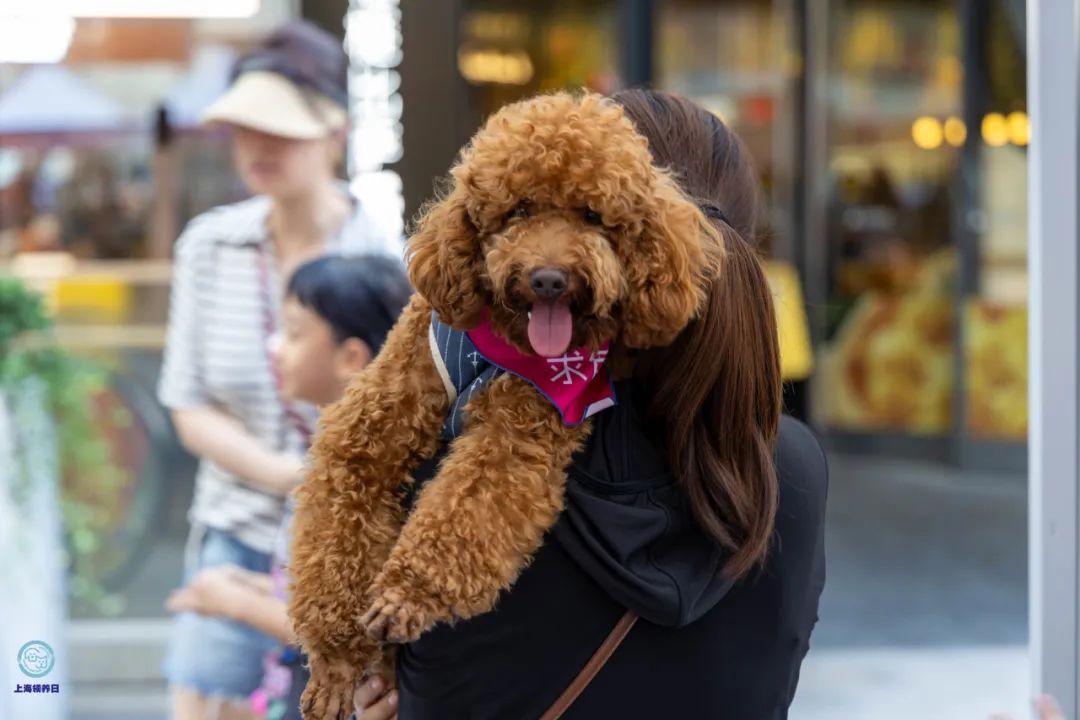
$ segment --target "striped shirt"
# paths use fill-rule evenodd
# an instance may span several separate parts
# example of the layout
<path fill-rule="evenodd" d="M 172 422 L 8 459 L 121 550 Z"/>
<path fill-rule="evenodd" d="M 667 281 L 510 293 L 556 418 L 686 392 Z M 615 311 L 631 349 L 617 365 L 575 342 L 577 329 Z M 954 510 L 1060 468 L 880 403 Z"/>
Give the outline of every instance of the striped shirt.
<path fill-rule="evenodd" d="M 191 221 L 177 242 L 166 349 L 158 391 L 159 401 L 171 410 L 210 405 L 239 420 L 252 435 L 276 451 L 304 454 L 306 442 L 295 421 L 297 413 L 313 428 L 317 411 L 306 404 L 292 403 L 292 419 L 278 393 L 269 362 L 266 298 L 269 292 L 270 317 L 275 328 L 279 323 L 282 282 L 270 251 L 266 227 L 271 203 L 261 196 L 207 212 Z M 239 541 L 261 552 L 271 553 L 283 517 L 285 498 L 254 487 L 210 461 L 202 458 L 197 475 L 194 499 L 189 515 L 190 522 L 229 532 Z M 402 239 L 381 233 L 359 205 L 328 250 L 347 254 L 382 253 L 403 257 Z"/>

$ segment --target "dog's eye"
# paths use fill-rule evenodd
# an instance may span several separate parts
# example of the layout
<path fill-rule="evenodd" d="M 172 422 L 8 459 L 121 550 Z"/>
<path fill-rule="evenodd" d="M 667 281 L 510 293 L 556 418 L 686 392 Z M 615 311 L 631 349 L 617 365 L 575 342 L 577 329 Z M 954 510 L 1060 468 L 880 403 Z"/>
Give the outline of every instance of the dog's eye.
<path fill-rule="evenodd" d="M 603 219 L 599 213 L 591 209 L 585 209 L 583 212 L 583 217 L 586 222 L 592 225 L 603 225 Z"/>
<path fill-rule="evenodd" d="M 529 217 L 530 213 L 530 207 L 528 201 L 522 201 L 517 204 L 510 212 L 507 217 L 510 219 L 520 219 Z"/>

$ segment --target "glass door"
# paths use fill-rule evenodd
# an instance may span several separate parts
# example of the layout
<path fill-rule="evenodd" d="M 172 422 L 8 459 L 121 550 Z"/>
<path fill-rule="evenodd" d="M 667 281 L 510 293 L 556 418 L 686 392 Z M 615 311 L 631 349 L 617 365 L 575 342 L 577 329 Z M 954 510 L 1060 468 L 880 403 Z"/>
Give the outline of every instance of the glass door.
<path fill-rule="evenodd" d="M 874 0 L 838 0 L 830 4 L 825 82 L 820 100 L 824 103 L 825 173 L 822 247 L 809 249 L 824 256 L 824 313 L 819 314 L 822 359 L 815 395 L 818 421 L 840 438 L 854 438 L 852 444 L 866 446 L 866 437 L 896 439 L 894 445 L 915 444 L 917 454 L 946 450 L 955 420 L 956 366 L 956 283 L 960 249 L 950 223 L 955 203 L 951 189 L 964 142 L 961 23 L 951 0 L 903 3 Z"/>
<path fill-rule="evenodd" d="M 967 466 L 1023 471 L 1027 425 L 1026 149 L 1028 137 L 1024 54 L 1024 2 L 1015 0 L 985 2 L 837 0 L 829 4 L 823 79 L 817 100 L 823 124 L 821 235 L 807 253 L 820 256 L 818 331 L 821 361 L 814 392 L 816 420 L 845 448 L 944 460 Z"/>

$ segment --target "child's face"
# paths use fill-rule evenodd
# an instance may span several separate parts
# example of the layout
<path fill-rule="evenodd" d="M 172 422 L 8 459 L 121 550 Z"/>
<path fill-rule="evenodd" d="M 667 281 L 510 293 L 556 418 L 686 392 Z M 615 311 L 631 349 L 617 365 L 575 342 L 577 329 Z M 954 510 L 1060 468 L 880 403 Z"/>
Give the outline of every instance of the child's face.
<path fill-rule="evenodd" d="M 283 394 L 288 398 L 323 405 L 337 401 L 351 377 L 365 366 L 370 358 L 370 351 L 364 342 L 356 338 L 349 338 L 339 343 L 335 337 L 332 328 L 314 312 L 300 304 L 295 298 L 289 297 L 284 302 L 282 332 L 274 350 L 274 359 L 281 378 Z"/>

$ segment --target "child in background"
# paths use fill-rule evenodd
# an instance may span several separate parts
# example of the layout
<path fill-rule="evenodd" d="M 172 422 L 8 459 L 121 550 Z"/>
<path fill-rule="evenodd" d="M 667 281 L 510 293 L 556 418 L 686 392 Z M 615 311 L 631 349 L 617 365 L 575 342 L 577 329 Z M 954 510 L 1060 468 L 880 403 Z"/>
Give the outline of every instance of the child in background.
<path fill-rule="evenodd" d="M 283 398 L 287 401 L 304 401 L 323 406 L 340 398 L 351 378 L 377 354 L 412 291 L 399 260 L 383 256 L 325 256 L 301 266 L 290 278 L 283 308 L 282 334 L 274 340 L 273 356 Z M 171 612 L 190 610 L 204 615 L 229 619 L 255 628 L 282 641 L 283 647 L 266 656 L 262 686 L 252 695 L 252 708 L 258 716 L 274 720 L 300 719 L 299 700 L 308 676 L 302 658 L 292 644 L 294 637 L 286 612 L 286 566 L 289 541 L 290 504 L 275 551 L 273 567 L 269 576 L 230 565 L 215 566 L 201 571 L 187 586 L 172 593 L 166 604 Z"/>

